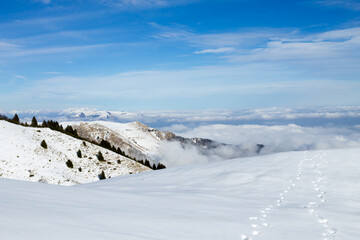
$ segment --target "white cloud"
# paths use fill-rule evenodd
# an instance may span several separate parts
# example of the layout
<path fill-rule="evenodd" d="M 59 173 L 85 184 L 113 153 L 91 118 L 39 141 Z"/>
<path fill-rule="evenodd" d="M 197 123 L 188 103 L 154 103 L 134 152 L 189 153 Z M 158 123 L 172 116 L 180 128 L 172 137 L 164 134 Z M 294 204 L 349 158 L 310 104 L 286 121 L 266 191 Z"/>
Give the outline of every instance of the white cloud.
<path fill-rule="evenodd" d="M 195 101 L 199 99 L 210 98 L 214 106 L 219 101 L 225 101 L 230 96 L 239 99 L 236 101 L 244 101 L 274 94 L 301 94 L 303 100 L 302 105 L 312 104 L 316 100 L 318 105 L 330 105 L 350 104 L 358 99 L 357 94 L 360 90 L 360 82 L 324 80 L 301 80 L 285 81 L 280 78 L 286 78 L 287 72 L 281 69 L 277 73 L 273 68 L 267 69 L 263 66 L 262 71 L 258 71 L 259 66 L 246 66 L 240 67 L 231 67 L 213 66 L 174 71 L 156 71 L 130 72 L 109 76 L 76 77 L 62 76 L 49 78 L 34 82 L 29 86 L 24 86 L 12 96 L 17 99 L 24 98 L 29 99 L 46 98 L 53 101 L 60 99 L 67 101 L 91 101 L 96 98 L 114 101 L 124 101 L 129 104 L 134 101 L 144 101 L 148 104 L 158 104 L 157 100 L 168 98 L 168 101 Z M 218 99 L 213 99 L 215 94 Z M 288 99 L 287 104 L 292 100 Z M 298 99 L 293 100 L 299 103 Z"/>
<path fill-rule="evenodd" d="M 96 49 L 105 48 L 110 47 L 115 45 L 113 44 L 92 44 L 94 45 L 89 45 L 69 46 L 65 46 L 67 47 L 61 46 L 48 47 L 38 48 L 21 47 L 15 48 L 10 48 L 2 54 L 1 58 L 30 56 L 44 55 L 55 54 L 69 53 L 80 52 L 88 51 Z"/>
<path fill-rule="evenodd" d="M 177 142 L 167 142 L 163 141 L 165 142 L 161 142 L 159 150 L 160 154 L 159 159 L 161 163 L 168 167 L 182 166 L 191 164 L 202 163 L 206 163 L 210 161 L 210 159 L 206 156 L 202 155 L 198 152 L 196 148 L 192 147 L 189 147 L 185 149 Z"/>
<path fill-rule="evenodd" d="M 356 0 L 322 0 L 320 1 L 316 1 L 316 3 L 321 5 L 326 6 L 340 7 L 352 10 L 359 11 L 360 9 L 360 1 Z"/>
<path fill-rule="evenodd" d="M 258 155 L 256 152 L 257 148 L 257 144 L 264 144 L 265 147 L 261 150 L 260 154 L 267 154 L 290 151 L 327 149 L 360 147 L 360 129 L 358 126 L 350 127 L 302 127 L 294 124 L 270 126 L 262 125 L 230 125 L 219 124 L 215 125 L 209 125 L 197 127 L 183 131 L 177 134 L 187 137 L 200 137 L 214 140 L 222 143 L 235 144 L 217 148 L 212 150 L 206 154 L 202 154 L 194 147 L 189 146 L 183 147 L 178 143 L 170 142 L 162 142 L 160 149 L 161 154 L 160 159 L 165 165 L 169 167 L 200 163 L 219 161 L 228 159 Z"/>
<path fill-rule="evenodd" d="M 212 34 L 198 34 L 193 31 L 181 28 L 174 28 L 153 24 L 153 26 L 160 32 L 153 37 L 165 41 L 172 41 L 186 43 L 190 47 L 197 49 L 195 53 L 213 53 L 217 52 L 219 57 L 229 61 L 234 64 L 237 63 L 245 64 L 253 63 L 268 64 L 272 65 L 277 64 L 284 67 L 290 68 L 309 73 L 311 70 L 312 76 L 347 76 L 351 75 L 353 79 L 357 79 L 360 71 L 356 64 L 360 62 L 360 58 L 357 53 L 360 48 L 360 27 L 340 29 L 319 33 L 305 33 L 295 29 L 249 29 L 236 32 L 227 32 Z M 233 51 L 228 51 L 220 52 L 221 49 L 232 49 Z M 210 49 L 204 51 L 200 49 Z M 218 53 L 216 49 L 220 49 Z"/>
<path fill-rule="evenodd" d="M 266 146 L 263 150 L 264 153 L 312 149 L 324 149 L 348 147 L 360 147 L 360 131 L 353 127 L 302 127 L 294 124 L 269 126 L 263 125 L 228 125 L 218 124 L 216 125 L 210 125 L 202 126 L 180 133 L 186 137 L 194 137 L 194 136 L 211 139 L 224 143 L 242 145 L 249 145 L 263 144 Z"/>
<path fill-rule="evenodd" d="M 328 63 L 332 61 L 341 66 L 344 62 L 350 62 L 354 61 L 359 57 L 353 53 L 360 49 L 360 28 L 350 28 L 346 29 L 330 31 L 319 34 L 315 34 L 303 36 L 298 36 L 291 38 L 277 38 L 269 40 L 265 47 L 252 49 L 249 51 L 241 55 L 235 55 L 230 59 L 245 61 L 262 61 L 266 60 L 271 61 L 292 61 L 305 63 L 306 61 L 312 63 L 315 61 L 324 61 Z"/>
<path fill-rule="evenodd" d="M 196 51 L 193 53 L 198 54 L 204 54 L 213 53 L 217 54 L 218 53 L 223 53 L 232 52 L 236 49 L 232 48 L 229 48 L 229 47 L 227 48 L 223 48 L 211 49 L 207 49 L 199 51 Z"/>
<path fill-rule="evenodd" d="M 52 109 L 51 105 L 47 106 L 42 99 L 47 99 L 47 102 L 58 102 L 64 104 L 56 107 L 77 106 L 83 102 L 90 106 L 98 106 L 107 102 L 117 102 L 126 107 L 140 106 L 144 109 L 154 109 L 154 107 L 165 109 L 171 109 L 175 106 L 185 109 L 197 104 L 198 108 L 236 108 L 253 107 L 249 104 L 263 100 L 266 104 L 266 99 L 275 97 L 266 107 L 275 106 L 296 106 L 301 105 L 306 107 L 310 106 L 333 105 L 351 105 L 359 102 L 360 82 L 353 81 L 319 80 L 303 80 L 297 76 L 292 76 L 292 81 L 282 80 L 292 75 L 287 70 L 247 65 L 240 67 L 213 66 L 183 70 L 161 71 L 127 72 L 115 75 L 103 76 L 74 77 L 66 76 L 56 76 L 32 82 L 31 85 L 18 86 L 16 91 L 8 92 L 0 95 L 0 100 L 10 99 L 23 103 L 31 99 L 34 108 L 37 101 L 42 102 L 41 108 L 48 107 Z M 276 96 L 288 96 L 285 103 L 283 97 L 276 103 Z M 163 101 L 164 97 L 168 101 Z"/>
<path fill-rule="evenodd" d="M 7 51 L 16 49 L 20 47 L 19 45 L 14 44 L 6 42 L 0 42 L 0 51 Z"/>
<path fill-rule="evenodd" d="M 174 6 L 187 4 L 199 1 L 200 0 L 100 0 L 100 3 L 107 5 L 112 6 L 118 7 L 123 9 L 126 8 L 138 8 L 142 9 L 153 8 L 159 8 L 170 7 Z"/>
<path fill-rule="evenodd" d="M 62 74 L 62 72 L 43 72 L 43 74 L 56 75 Z"/>
<path fill-rule="evenodd" d="M 35 0 L 36 2 L 40 2 L 44 4 L 50 4 L 51 2 L 51 0 Z"/>
<path fill-rule="evenodd" d="M 12 76 L 16 79 L 23 80 L 27 81 L 28 79 L 28 78 L 22 75 L 19 75 L 15 74 Z"/>
<path fill-rule="evenodd" d="M 256 45 L 274 37 L 284 37 L 293 34 L 293 30 L 281 29 L 247 29 L 242 31 L 232 32 L 228 32 L 209 34 L 197 34 L 196 32 L 186 29 L 175 27 L 174 28 L 161 25 L 155 23 L 151 23 L 151 26 L 158 30 L 160 33 L 155 34 L 153 38 L 160 39 L 171 41 L 177 41 L 184 42 L 194 47 L 209 48 L 239 47 L 242 48 L 250 46 L 256 46 Z"/>

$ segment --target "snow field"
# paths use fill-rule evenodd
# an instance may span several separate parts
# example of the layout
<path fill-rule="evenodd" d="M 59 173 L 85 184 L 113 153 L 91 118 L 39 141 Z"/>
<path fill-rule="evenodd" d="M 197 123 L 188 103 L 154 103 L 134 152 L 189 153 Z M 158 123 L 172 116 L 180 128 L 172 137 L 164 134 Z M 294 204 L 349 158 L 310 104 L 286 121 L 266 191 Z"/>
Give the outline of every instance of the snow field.
<path fill-rule="evenodd" d="M 15 240 L 69 239 L 84 240 L 100 239 L 153 240 L 216 240 L 251 239 L 276 240 L 280 239 L 303 240 L 318 240 L 334 239 L 359 240 L 360 207 L 359 203 L 360 189 L 359 177 L 360 169 L 360 149 L 338 149 L 323 151 L 293 152 L 283 153 L 168 169 L 118 177 L 92 183 L 66 187 L 0 179 L 1 196 L 0 201 L 0 230 L 4 239 Z"/>

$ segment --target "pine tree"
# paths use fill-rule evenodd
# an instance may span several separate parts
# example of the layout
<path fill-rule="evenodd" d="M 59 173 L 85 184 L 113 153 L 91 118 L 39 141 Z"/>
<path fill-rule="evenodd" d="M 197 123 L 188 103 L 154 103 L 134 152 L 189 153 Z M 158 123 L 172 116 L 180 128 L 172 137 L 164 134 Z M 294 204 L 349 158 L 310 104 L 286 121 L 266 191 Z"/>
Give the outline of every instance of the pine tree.
<path fill-rule="evenodd" d="M 32 119 L 31 127 L 38 127 L 38 123 L 35 117 L 35 115 Z"/>
<path fill-rule="evenodd" d="M 71 160 L 68 160 L 66 163 L 67 167 L 69 168 L 73 168 L 73 164 Z"/>
<path fill-rule="evenodd" d="M 144 165 L 150 168 L 151 168 L 150 162 L 146 159 Z"/>
<path fill-rule="evenodd" d="M 68 125 L 65 129 L 65 132 L 71 135 L 75 135 L 75 133 L 72 127 L 73 126 Z"/>
<path fill-rule="evenodd" d="M 164 169 L 167 167 L 161 163 L 158 163 L 157 170 Z"/>
<path fill-rule="evenodd" d="M 98 176 L 99 180 L 103 180 L 107 178 L 106 177 L 104 171 L 102 171 Z"/>
<path fill-rule="evenodd" d="M 78 158 L 82 158 L 82 153 L 80 149 L 79 149 L 77 153 Z"/>
<path fill-rule="evenodd" d="M 47 144 L 45 140 L 42 140 L 41 144 L 41 148 L 42 147 L 45 149 L 47 149 Z"/>
<path fill-rule="evenodd" d="M 104 161 L 104 158 L 100 150 L 97 155 L 96 155 L 99 161 Z"/>
<path fill-rule="evenodd" d="M 19 124 L 20 122 L 20 120 L 17 114 L 15 114 L 12 120 L 14 123 Z"/>

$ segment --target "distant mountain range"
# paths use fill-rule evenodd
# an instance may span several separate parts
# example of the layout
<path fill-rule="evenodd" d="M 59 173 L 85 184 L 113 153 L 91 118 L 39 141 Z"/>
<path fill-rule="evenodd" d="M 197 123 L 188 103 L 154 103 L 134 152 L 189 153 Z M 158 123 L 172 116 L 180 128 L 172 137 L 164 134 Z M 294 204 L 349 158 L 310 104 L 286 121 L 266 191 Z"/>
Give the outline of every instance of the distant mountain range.
<path fill-rule="evenodd" d="M 124 123 L 138 121 L 156 128 L 162 128 L 177 124 L 196 126 L 202 124 L 214 124 L 218 123 L 225 124 L 259 124 L 272 125 L 295 124 L 302 126 L 323 126 L 327 124 L 336 125 L 357 125 L 360 120 L 360 106 L 346 106 L 344 107 L 337 107 L 301 108 L 273 108 L 233 110 L 208 110 L 194 111 L 190 110 L 186 111 L 143 111 L 139 112 L 119 111 L 107 111 L 85 108 L 73 108 L 60 111 L 34 110 L 36 111 L 20 111 L 0 112 L 1 113 L 10 116 L 17 113 L 23 121 L 31 121 L 32 116 L 36 116 L 38 120 L 56 120 L 60 122 L 73 121 L 108 121 Z"/>

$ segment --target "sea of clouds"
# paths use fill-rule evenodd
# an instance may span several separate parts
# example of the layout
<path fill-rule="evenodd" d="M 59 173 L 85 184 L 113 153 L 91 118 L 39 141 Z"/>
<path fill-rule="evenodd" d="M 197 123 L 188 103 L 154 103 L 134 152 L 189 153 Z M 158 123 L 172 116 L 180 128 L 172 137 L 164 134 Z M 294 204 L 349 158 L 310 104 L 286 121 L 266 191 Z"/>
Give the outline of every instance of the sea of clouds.
<path fill-rule="evenodd" d="M 164 131 L 170 131 L 180 136 L 192 138 L 196 137 L 205 138 L 229 145 L 210 150 L 206 154 L 200 153 L 198 149 L 192 146 L 184 146 L 174 142 L 163 142 L 160 147 L 160 156 L 155 157 L 169 167 L 197 163 L 210 162 L 242 157 L 256 156 L 257 144 L 261 144 L 265 146 L 259 154 L 268 154 L 280 152 L 293 151 L 360 147 L 360 106 L 346 106 L 344 107 L 300 108 L 274 108 L 231 110 L 170 111 L 125 112 L 121 111 L 105 111 L 85 108 L 64 110 L 56 112 L 40 111 L 29 111 L 25 112 L 13 111 L 7 114 L 10 116 L 15 113 L 19 113 L 21 119 L 30 121 L 34 115 L 41 121 L 46 118 L 61 121 L 88 121 L 101 120 L 117 122 L 126 122 L 139 121 L 148 125 Z"/>
<path fill-rule="evenodd" d="M 267 154 L 290 151 L 313 150 L 323 149 L 346 148 L 360 147 L 360 125 L 348 126 L 327 126 L 305 127 L 293 124 L 268 126 L 269 125 L 252 125 L 250 124 L 242 125 L 215 124 L 195 127 L 193 128 L 182 125 L 176 125 L 166 128 L 166 129 L 184 137 L 200 137 L 231 145 L 220 147 L 211 151 L 206 155 L 202 154 L 194 147 L 189 146 L 184 148 L 180 144 L 164 142 L 161 146 L 162 161 L 169 167 L 189 164 L 210 162 L 242 157 L 256 156 L 257 144 L 263 144 L 265 147 L 261 150 L 260 154 Z"/>

